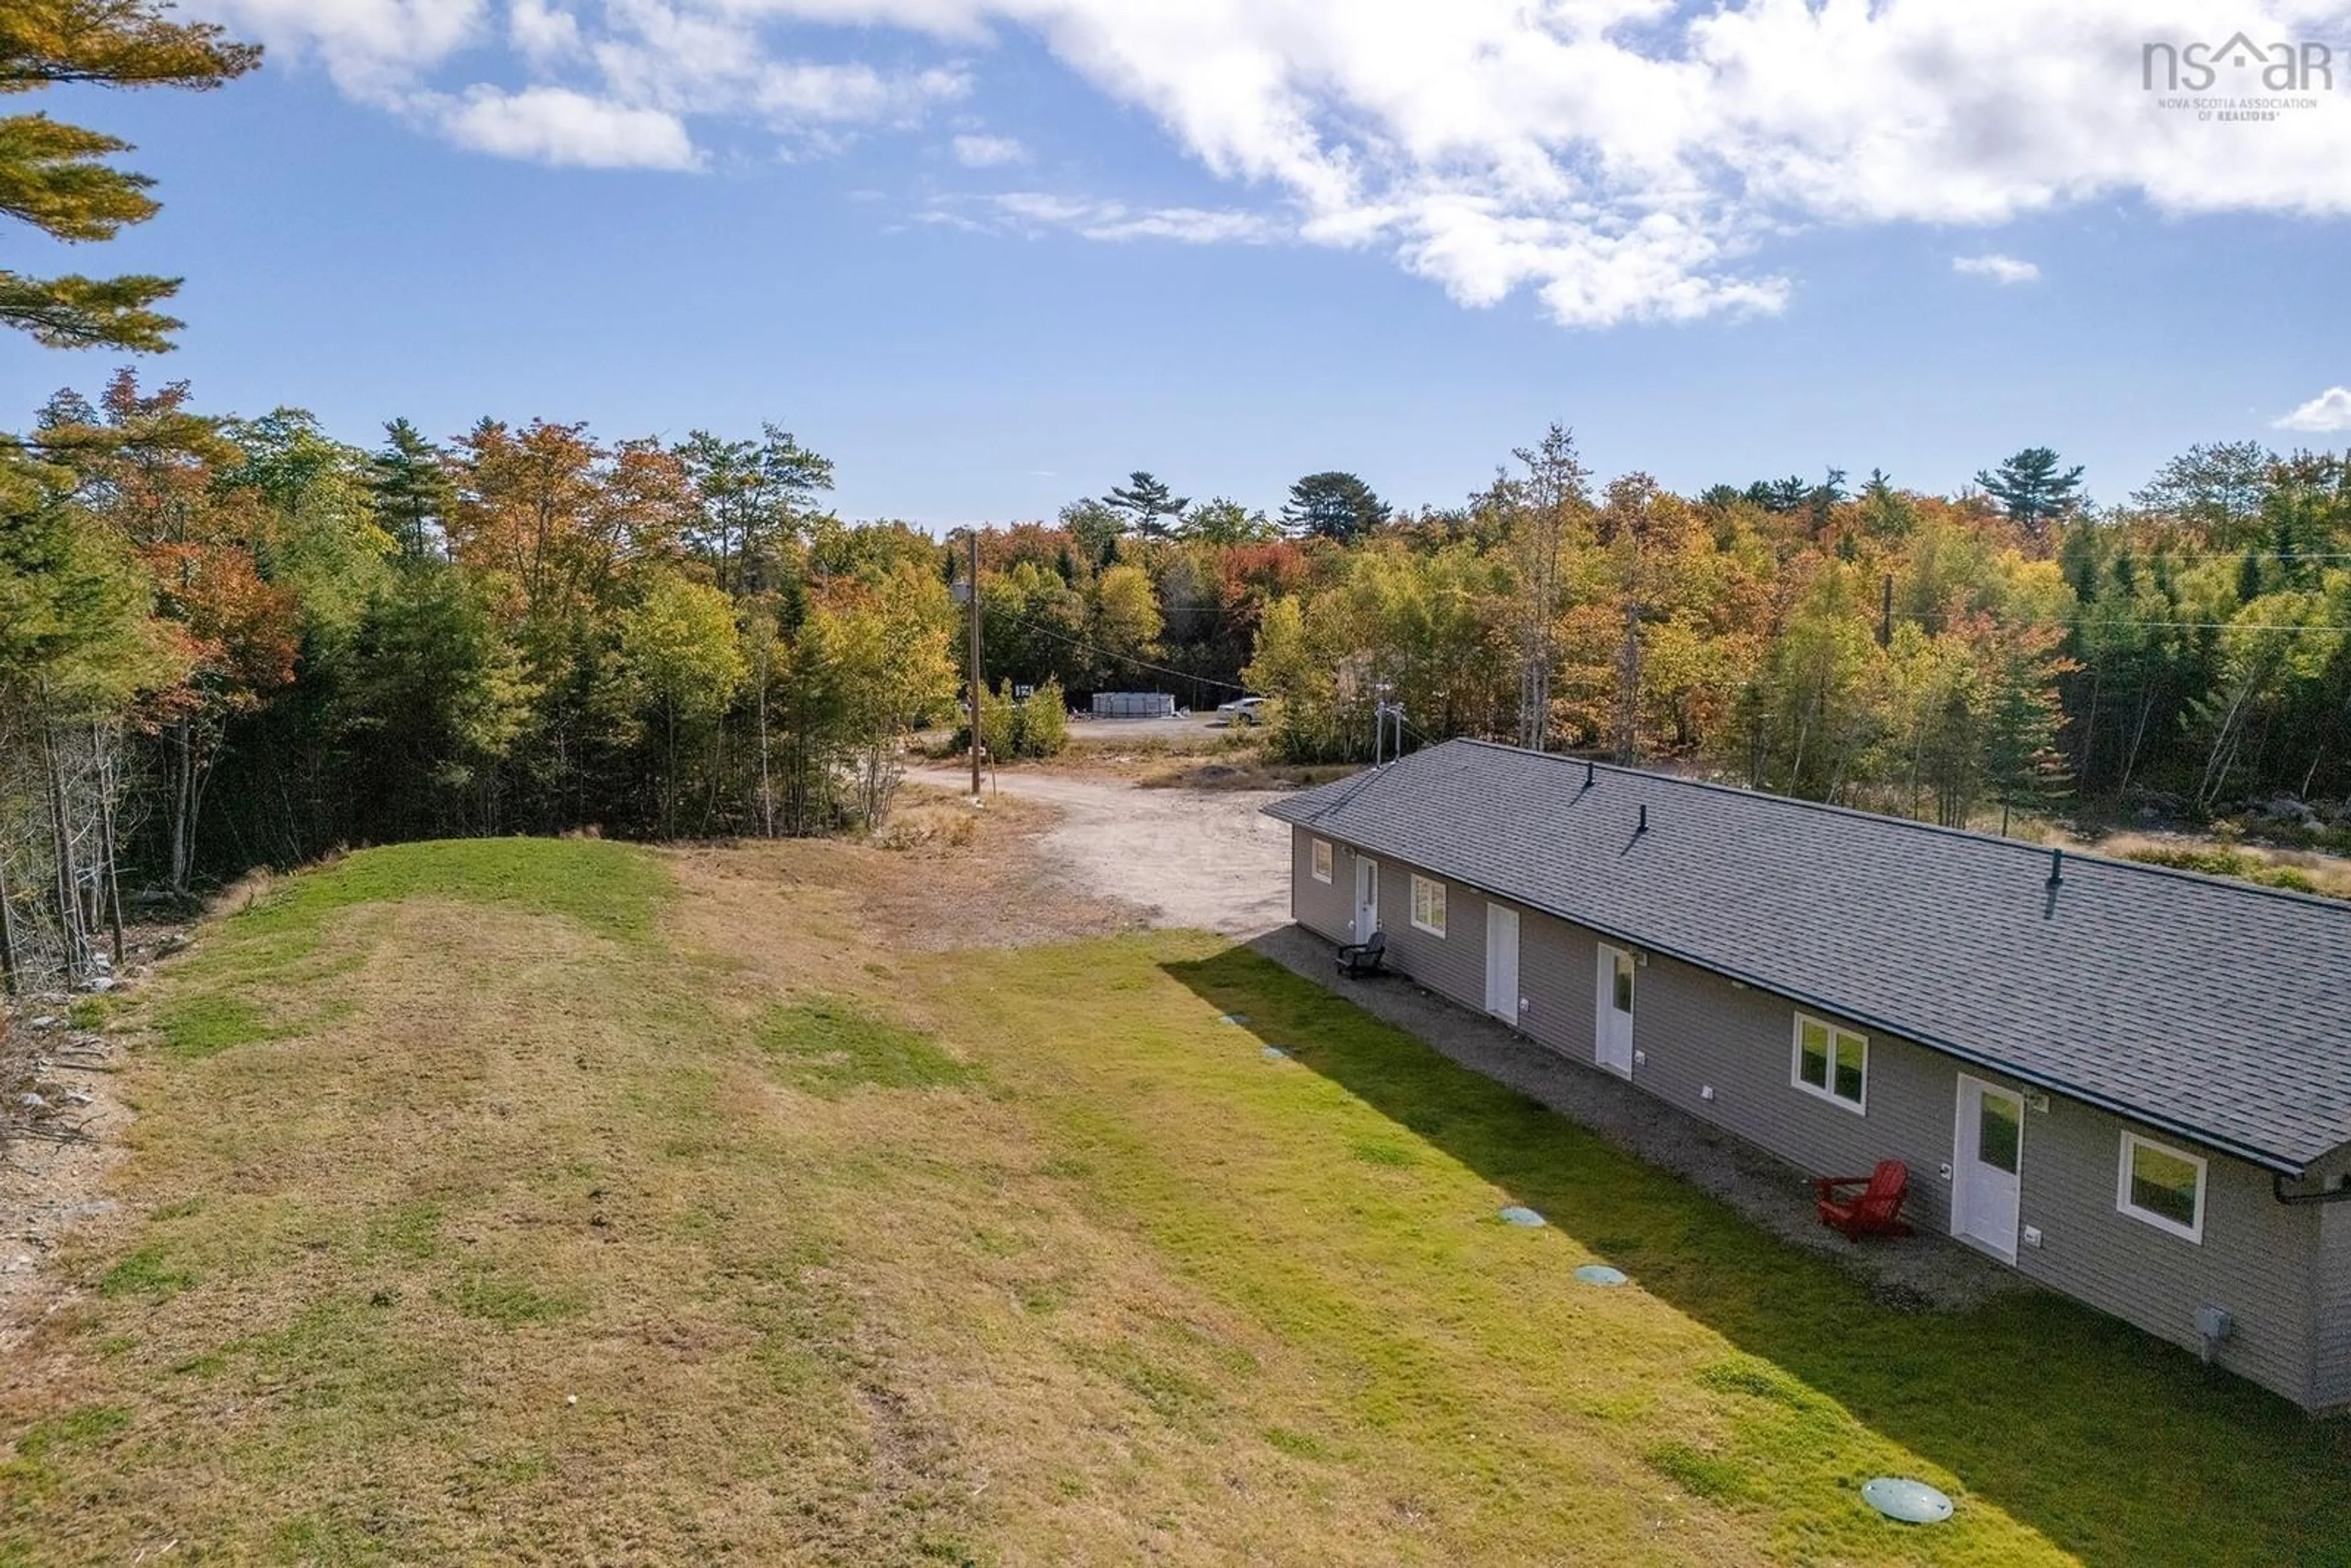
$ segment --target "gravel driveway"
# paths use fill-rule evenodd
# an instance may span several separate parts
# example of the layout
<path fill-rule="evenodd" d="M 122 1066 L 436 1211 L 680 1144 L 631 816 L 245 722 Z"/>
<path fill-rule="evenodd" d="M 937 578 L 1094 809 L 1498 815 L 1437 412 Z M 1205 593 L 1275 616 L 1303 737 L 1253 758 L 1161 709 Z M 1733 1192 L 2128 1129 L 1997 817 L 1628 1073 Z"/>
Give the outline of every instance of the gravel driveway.
<path fill-rule="evenodd" d="M 1073 887 L 1089 894 L 1113 896 L 1154 911 L 1159 924 L 1207 929 L 1239 937 L 1253 937 L 1289 923 L 1290 829 L 1259 811 L 1279 791 L 1138 788 L 1123 780 L 1009 771 L 996 781 L 1001 792 L 1050 803 L 1061 810 L 1061 822 L 1041 840 L 1049 861 Z M 927 768 L 907 771 L 912 781 L 967 794 L 967 771 Z"/>

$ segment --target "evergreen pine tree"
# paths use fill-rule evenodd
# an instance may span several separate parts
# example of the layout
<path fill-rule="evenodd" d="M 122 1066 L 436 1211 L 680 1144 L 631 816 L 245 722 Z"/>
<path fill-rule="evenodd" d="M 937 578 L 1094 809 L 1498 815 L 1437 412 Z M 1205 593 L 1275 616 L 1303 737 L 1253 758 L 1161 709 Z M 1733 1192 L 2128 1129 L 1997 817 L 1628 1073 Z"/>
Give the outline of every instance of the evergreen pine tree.
<path fill-rule="evenodd" d="M 2002 463 L 1996 470 L 1978 472 L 1976 481 L 2000 507 L 2000 511 L 2036 543 L 2043 541 L 2053 525 L 2079 509 L 2082 465 L 2061 470 L 2059 456 L 2048 446 L 2024 449 Z"/>
<path fill-rule="evenodd" d="M 1306 476 L 1293 485 L 1280 517 L 1293 533 L 1352 542 L 1366 537 L 1386 520 L 1390 509 L 1361 477 L 1349 472 L 1328 471 Z"/>
<path fill-rule="evenodd" d="M 379 523 L 399 543 L 403 559 L 419 559 L 440 554 L 445 547 L 444 522 L 456 502 L 446 452 L 425 437 L 406 418 L 395 418 L 385 425 L 387 444 L 373 455 L 370 478 Z"/>
<path fill-rule="evenodd" d="M 0 93 L 24 93 L 63 83 L 134 88 L 165 85 L 206 90 L 255 68 L 261 55 L 257 47 L 228 42 L 215 24 L 168 22 L 161 0 L 9 0 L 0 6 Z M 103 162 L 132 147 L 118 138 L 36 114 L 0 117 L 0 211 L 65 242 L 101 242 L 154 215 L 160 204 L 147 193 L 152 180 Z M 143 274 L 99 279 L 72 274 L 43 279 L 0 268 L 0 321 L 52 348 L 109 347 L 155 352 L 172 348 L 169 334 L 181 324 L 152 308 L 175 292 L 179 280 Z"/>
<path fill-rule="evenodd" d="M 1191 504 L 1189 497 L 1176 497 L 1166 485 L 1148 471 L 1134 471 L 1126 487 L 1113 487 L 1101 504 L 1122 517 L 1133 532 L 1147 538 L 1165 538 L 1174 531 L 1173 524 Z"/>

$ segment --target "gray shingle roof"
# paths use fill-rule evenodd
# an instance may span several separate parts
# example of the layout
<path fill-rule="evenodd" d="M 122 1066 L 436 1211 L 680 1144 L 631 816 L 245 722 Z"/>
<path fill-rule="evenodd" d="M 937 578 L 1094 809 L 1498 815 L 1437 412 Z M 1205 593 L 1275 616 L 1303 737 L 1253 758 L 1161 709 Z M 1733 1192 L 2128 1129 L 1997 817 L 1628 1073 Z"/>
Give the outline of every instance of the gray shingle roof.
<path fill-rule="evenodd" d="M 2292 1174 L 2351 1139 L 2351 906 L 2149 866 L 2066 853 L 2061 886 L 2048 886 L 2051 852 L 2029 844 L 1636 770 L 1586 763 L 1489 744 L 1458 740 L 1273 803 L 1269 814 L 1905 1038 L 1992 1066 Z"/>

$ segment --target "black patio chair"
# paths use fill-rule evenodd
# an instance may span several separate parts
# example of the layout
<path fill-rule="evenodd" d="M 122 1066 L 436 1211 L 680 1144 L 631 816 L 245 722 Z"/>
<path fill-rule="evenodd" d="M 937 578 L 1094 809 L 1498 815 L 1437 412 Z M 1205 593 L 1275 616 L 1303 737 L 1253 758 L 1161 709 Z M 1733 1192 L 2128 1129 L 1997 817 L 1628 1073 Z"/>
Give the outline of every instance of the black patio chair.
<path fill-rule="evenodd" d="M 1384 973 L 1384 959 L 1386 939 L 1384 931 L 1375 931 L 1367 942 L 1342 946 L 1336 953 L 1336 965 L 1340 974 L 1352 977 L 1372 976 Z"/>

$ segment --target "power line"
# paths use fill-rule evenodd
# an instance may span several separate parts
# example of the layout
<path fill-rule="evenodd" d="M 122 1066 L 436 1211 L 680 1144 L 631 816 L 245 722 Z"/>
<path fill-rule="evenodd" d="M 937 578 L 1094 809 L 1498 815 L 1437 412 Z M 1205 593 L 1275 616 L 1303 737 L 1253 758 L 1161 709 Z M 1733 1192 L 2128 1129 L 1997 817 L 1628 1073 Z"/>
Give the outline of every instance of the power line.
<path fill-rule="evenodd" d="M 1102 658 L 1120 661 L 1145 670 L 1199 684 L 1247 694 L 1248 688 L 1243 685 L 1154 663 L 1131 655 L 1106 649 L 1038 623 L 1016 612 L 1011 618 L 1028 629 Z"/>
<path fill-rule="evenodd" d="M 2228 560 L 2257 559 L 2271 560 L 2351 560 L 2351 551 L 2225 551 L 2178 552 L 2160 549 L 2139 551 L 2126 546 L 2112 559 L 2118 559 L 2126 555 L 2135 564 L 2168 561 L 2214 559 Z"/>
<path fill-rule="evenodd" d="M 2077 630 L 2095 627 L 2145 630 L 2196 630 L 2351 633 L 2351 626 L 2319 623 L 2297 623 L 2197 622 L 2164 621 L 2077 621 L 2058 623 Z"/>

